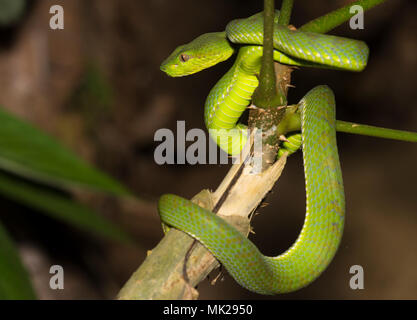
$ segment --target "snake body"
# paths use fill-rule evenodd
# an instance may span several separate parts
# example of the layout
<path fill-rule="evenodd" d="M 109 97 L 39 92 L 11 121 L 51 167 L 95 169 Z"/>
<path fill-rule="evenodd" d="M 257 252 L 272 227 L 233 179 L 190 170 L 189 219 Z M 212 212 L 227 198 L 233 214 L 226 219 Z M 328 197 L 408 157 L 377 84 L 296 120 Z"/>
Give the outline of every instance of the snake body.
<path fill-rule="evenodd" d="M 318 277 L 325 269 L 333 258 L 342 237 L 344 221 L 344 192 L 336 142 L 335 103 L 332 91 L 326 86 L 318 86 L 305 95 L 298 106 L 301 117 L 301 142 L 303 153 L 306 190 L 306 214 L 304 224 L 298 239 L 287 251 L 276 257 L 266 257 L 247 239 L 217 216 L 185 199 L 174 195 L 164 195 L 159 199 L 158 207 L 162 221 L 191 235 L 205 245 L 221 262 L 237 282 L 249 290 L 263 294 L 271 294 L 289 292 L 304 287 Z M 233 21 L 226 27 L 226 32 L 203 35 L 187 45 L 179 47 L 162 65 L 161 69 L 171 76 L 180 76 L 196 72 L 229 58 L 235 51 L 229 41 L 243 44 L 232 67 L 211 90 L 205 104 L 205 123 L 212 137 L 217 140 L 219 146 L 230 154 L 239 153 L 245 142 L 244 125 L 236 123 L 250 102 L 253 93 L 258 84 L 257 76 L 260 68 L 263 22 L 261 14 Z M 291 30 L 276 23 L 274 34 L 275 60 L 285 64 L 360 71 L 366 66 L 368 49 L 364 42 L 331 36 Z M 217 139 L 231 136 L 236 139 Z"/>

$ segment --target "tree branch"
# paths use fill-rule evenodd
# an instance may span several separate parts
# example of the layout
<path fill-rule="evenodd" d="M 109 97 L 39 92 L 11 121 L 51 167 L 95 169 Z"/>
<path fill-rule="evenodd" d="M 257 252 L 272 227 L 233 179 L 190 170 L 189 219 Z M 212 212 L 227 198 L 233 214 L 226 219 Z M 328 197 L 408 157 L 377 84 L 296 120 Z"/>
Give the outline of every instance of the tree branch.
<path fill-rule="evenodd" d="M 275 9 L 274 0 L 264 0 L 264 25 L 263 48 L 263 52 L 262 61 L 259 78 L 259 84 L 252 97 L 253 104 L 260 108 L 267 109 L 287 104 L 286 103 L 286 97 L 284 93 L 280 91 L 280 87 L 276 85 L 276 79 L 273 56 L 274 47 L 273 44 L 273 35 L 274 27 Z"/>
<path fill-rule="evenodd" d="M 198 242 L 193 247 L 190 254 L 189 250 L 195 242 L 193 238 L 178 230 L 171 229 L 157 246 L 150 252 L 145 260 L 120 291 L 117 298 L 121 300 L 178 299 L 197 299 L 198 293 L 194 288 L 198 283 L 205 279 L 210 272 L 220 265 L 213 255 Z M 229 172 L 215 192 L 211 193 L 205 190 L 192 199 L 197 204 L 211 210 L 216 205 L 219 215 L 240 231 L 247 236 L 249 232 L 249 223 L 248 216 L 255 211 L 263 199 L 277 181 L 285 165 L 286 154 L 277 162 L 262 174 L 255 174 L 251 173 L 253 166 L 250 162 L 233 165 Z M 188 281 L 184 280 L 184 266 L 185 262 Z M 250 148 L 245 148 L 244 160 L 249 153 Z M 214 204 L 220 201 L 219 205 Z"/>
<path fill-rule="evenodd" d="M 292 11 L 294 0 L 283 0 L 280 12 L 278 23 L 285 26 L 289 25 Z"/>
<path fill-rule="evenodd" d="M 276 130 L 285 113 L 285 107 L 287 103 L 287 95 L 291 82 L 291 74 L 293 70 L 291 67 L 273 61 L 272 51 L 269 56 L 266 56 L 265 46 L 269 45 L 273 46 L 273 33 L 270 39 L 264 36 L 264 54 L 262 62 L 262 67 L 260 77 L 260 84 L 254 95 L 253 101 L 255 108 L 251 109 L 249 116 L 249 127 L 262 130 L 262 167 L 264 171 L 275 162 L 278 152 L 279 136 Z M 282 4 L 279 21 L 283 26 L 289 23 L 293 4 L 293 0 L 284 0 Z M 269 67 L 263 67 L 267 64 L 274 64 L 274 82 L 269 81 L 269 74 L 262 73 L 263 70 L 268 70 Z M 265 90 L 260 89 L 263 83 L 267 85 L 275 84 L 273 89 L 269 88 Z M 268 10 L 274 10 L 272 0 L 272 4 L 265 0 L 265 5 L 270 6 Z M 265 15 L 265 19 L 271 19 L 270 15 Z M 266 27 L 263 33 L 270 32 Z M 268 80 L 263 80 L 265 76 Z M 270 107 L 265 109 L 265 105 Z"/>

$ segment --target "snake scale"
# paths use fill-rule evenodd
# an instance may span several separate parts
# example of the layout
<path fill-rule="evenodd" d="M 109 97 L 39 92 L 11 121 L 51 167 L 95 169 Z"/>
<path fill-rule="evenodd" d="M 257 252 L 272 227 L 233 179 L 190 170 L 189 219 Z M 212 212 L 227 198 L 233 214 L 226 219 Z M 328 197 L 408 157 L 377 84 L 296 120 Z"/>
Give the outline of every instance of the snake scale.
<path fill-rule="evenodd" d="M 298 132 L 294 141 L 300 140 L 303 156 L 306 190 L 306 213 L 303 227 L 295 243 L 286 251 L 276 257 L 263 256 L 253 243 L 216 215 L 181 197 L 169 194 L 160 198 L 158 208 L 163 223 L 188 233 L 208 248 L 238 283 L 249 290 L 262 294 L 274 294 L 295 291 L 314 281 L 328 266 L 336 252 L 343 233 L 345 204 L 342 177 L 336 141 L 335 101 L 331 88 L 319 85 L 306 94 L 298 104 L 301 120 L 301 140 Z M 245 19 L 237 19 L 228 24 L 225 32 L 203 34 L 188 44 L 179 47 L 161 64 L 161 70 L 173 77 L 189 75 L 214 65 L 231 57 L 238 47 L 239 51 L 234 65 L 218 82 L 209 93 L 205 106 L 205 124 L 220 147 L 230 154 L 238 154 L 245 143 L 246 127 L 237 121 L 250 103 L 252 95 L 257 86 L 262 54 L 263 32 L 263 17 L 260 13 Z M 369 51 L 365 42 L 328 35 L 293 30 L 275 23 L 274 36 L 274 60 L 289 65 L 360 71 L 366 66 Z M 228 134 L 234 139 L 219 139 Z M 275 17 L 276 23 L 279 15 L 277 10 Z"/>

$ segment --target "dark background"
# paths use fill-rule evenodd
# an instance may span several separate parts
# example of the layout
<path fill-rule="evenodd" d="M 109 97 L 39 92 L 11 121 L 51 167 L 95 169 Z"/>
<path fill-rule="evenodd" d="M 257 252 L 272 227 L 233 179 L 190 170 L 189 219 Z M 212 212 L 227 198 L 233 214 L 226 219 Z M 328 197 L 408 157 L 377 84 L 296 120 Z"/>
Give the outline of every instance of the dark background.
<path fill-rule="evenodd" d="M 173 79 L 159 71 L 159 65 L 175 47 L 207 32 L 221 31 L 230 20 L 251 15 L 262 10 L 262 1 L 224 0 L 198 1 L 144 0 L 81 0 L 61 1 L 33 0 L 25 15 L 16 26 L 1 29 L 0 35 L 0 105 L 49 132 L 86 159 L 125 183 L 144 201 L 137 203 L 99 197 L 79 196 L 131 232 L 139 244 L 135 247 L 120 245 L 99 239 L 40 215 L 15 203 L 0 198 L 0 217 L 16 240 L 40 299 L 111 299 L 161 238 L 162 233 L 155 205 L 158 197 L 167 191 L 190 198 L 204 188 L 215 189 L 229 168 L 224 165 L 156 165 L 153 158 L 155 130 L 168 127 L 175 131 L 177 120 L 185 120 L 187 128 L 203 128 L 203 105 L 209 90 L 231 65 L 232 60 L 190 77 Z M 417 299 L 417 255 L 416 144 L 339 134 L 338 143 L 345 184 L 347 207 L 345 232 L 341 246 L 333 262 L 321 277 L 308 287 L 295 293 L 266 298 L 277 299 Z M 409 0 L 391 0 L 365 14 L 365 30 L 350 30 L 347 24 L 334 30 L 333 34 L 364 40 L 368 43 L 371 53 L 368 67 L 361 73 L 303 69 L 293 73 L 294 88 L 290 90 L 289 101 L 294 104 L 310 89 L 319 84 L 328 84 L 336 95 L 338 119 L 414 131 L 417 127 L 417 75 L 416 2 Z M 288 248 L 298 235 L 305 213 L 303 172 L 301 154 L 292 156 L 279 182 L 267 199 L 268 204 L 254 220 L 255 234 L 251 238 L 265 254 L 276 255 Z M 265 298 L 241 289 L 227 273 L 214 287 L 207 280 L 198 287 L 201 299 L 246 298 Z M 296 2 L 291 23 L 298 26 L 350 1 L 315 0 Z M 58 263 L 65 268 L 65 291 L 49 290 L 49 266 Z M 62 4 L 65 11 L 65 31 L 49 30 L 49 6 Z M 364 267 L 365 290 L 349 289 L 349 268 L 356 263 Z"/>

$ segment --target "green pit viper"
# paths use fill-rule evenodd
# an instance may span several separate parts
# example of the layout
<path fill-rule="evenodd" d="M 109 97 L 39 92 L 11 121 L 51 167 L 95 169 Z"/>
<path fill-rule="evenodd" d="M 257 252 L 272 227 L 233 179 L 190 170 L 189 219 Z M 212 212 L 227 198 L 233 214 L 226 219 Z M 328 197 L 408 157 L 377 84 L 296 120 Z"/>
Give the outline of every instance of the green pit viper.
<path fill-rule="evenodd" d="M 162 222 L 185 232 L 198 240 L 212 252 L 238 283 L 249 290 L 262 294 L 274 294 L 295 291 L 314 281 L 326 268 L 337 251 L 343 233 L 345 206 L 343 184 L 336 141 L 335 101 L 332 91 L 326 86 L 318 86 L 305 95 L 298 105 L 301 121 L 301 133 L 295 134 L 281 149 L 289 148 L 288 152 L 293 152 L 301 146 L 303 155 L 306 191 L 306 213 L 303 228 L 295 243 L 284 253 L 276 257 L 263 256 L 253 243 L 215 214 L 179 196 L 168 194 L 161 197 L 157 204 Z M 225 129 L 220 134 L 209 132 L 222 149 L 232 155 L 238 153 L 246 142 L 246 126 L 236 123 L 251 101 L 252 95 L 257 86 L 263 48 L 263 17 L 260 13 L 246 19 L 237 19 L 228 24 L 225 32 L 203 34 L 188 44 L 179 47 L 161 64 L 161 70 L 170 76 L 177 77 L 193 74 L 227 59 L 236 51 L 234 44 L 241 45 L 234 65 L 218 82 L 209 93 L 205 106 L 205 124 L 208 129 Z M 369 51 L 365 42 L 333 36 L 293 30 L 275 23 L 274 36 L 274 60 L 283 64 L 355 71 L 363 70 L 367 62 Z M 217 139 L 226 133 L 235 138 L 230 140 Z M 278 11 L 274 17 L 277 23 Z"/>

